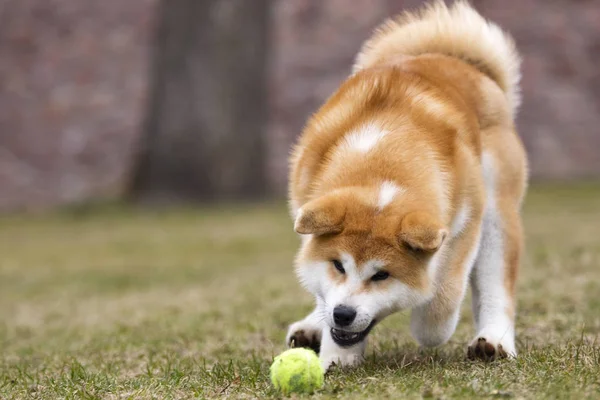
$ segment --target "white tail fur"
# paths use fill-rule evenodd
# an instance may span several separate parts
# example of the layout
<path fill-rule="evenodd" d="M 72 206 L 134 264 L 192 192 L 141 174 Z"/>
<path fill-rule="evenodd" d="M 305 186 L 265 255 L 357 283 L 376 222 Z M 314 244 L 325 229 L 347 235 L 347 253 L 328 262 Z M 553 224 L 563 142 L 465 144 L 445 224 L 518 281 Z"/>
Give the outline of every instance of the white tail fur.
<path fill-rule="evenodd" d="M 437 0 L 415 13 L 405 12 L 397 18 L 383 23 L 376 31 L 372 38 L 366 42 L 357 57 L 354 67 L 354 72 L 388 61 L 400 55 L 416 56 L 427 53 L 438 53 L 458 58 L 476 67 L 496 82 L 506 95 L 508 103 L 514 116 L 520 104 L 520 58 L 512 38 L 494 23 L 487 21 L 464 0 L 458 0 L 449 9 L 442 0 Z"/>

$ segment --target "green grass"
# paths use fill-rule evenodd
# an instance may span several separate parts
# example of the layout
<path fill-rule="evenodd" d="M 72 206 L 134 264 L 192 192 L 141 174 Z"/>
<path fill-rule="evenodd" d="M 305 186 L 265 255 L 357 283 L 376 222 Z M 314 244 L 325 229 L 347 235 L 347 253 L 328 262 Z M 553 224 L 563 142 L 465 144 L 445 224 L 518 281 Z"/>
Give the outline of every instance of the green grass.
<path fill-rule="evenodd" d="M 291 265 L 297 242 L 283 205 L 246 208 L 158 211 L 125 209 L 117 207 L 84 209 L 39 216 L 7 216 L 0 219 L 0 398 L 74 399 L 229 398 L 278 397 L 268 383 L 268 368 L 273 356 L 284 350 L 283 341 L 287 325 L 309 313 L 313 300 L 297 285 Z M 474 333 L 467 299 L 459 328 L 450 343 L 435 350 L 420 350 L 409 336 L 407 312 L 388 319 L 373 332 L 367 362 L 357 370 L 332 372 L 316 398 L 600 398 L 600 186 L 565 187 L 540 187 L 531 191 L 524 211 L 528 246 L 519 282 L 518 345 L 521 355 L 515 360 L 486 363 L 466 361 L 465 346 Z"/>

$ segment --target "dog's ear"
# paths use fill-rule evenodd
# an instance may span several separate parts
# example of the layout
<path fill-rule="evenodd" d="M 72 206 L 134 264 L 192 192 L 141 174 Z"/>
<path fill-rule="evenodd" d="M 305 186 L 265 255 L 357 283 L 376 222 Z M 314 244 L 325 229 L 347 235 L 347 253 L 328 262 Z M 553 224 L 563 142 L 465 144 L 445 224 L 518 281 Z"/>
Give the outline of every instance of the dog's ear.
<path fill-rule="evenodd" d="M 343 226 L 346 210 L 344 203 L 338 195 L 330 194 L 310 201 L 303 205 L 298 211 L 295 222 L 294 228 L 297 233 L 302 234 L 312 234 L 319 235 L 340 233 L 343 229 Z"/>
<path fill-rule="evenodd" d="M 408 213 L 401 221 L 400 228 L 399 239 L 413 249 L 421 250 L 427 252 L 434 252 L 441 246 L 448 233 L 447 229 L 433 216 L 426 212 L 418 211 Z"/>

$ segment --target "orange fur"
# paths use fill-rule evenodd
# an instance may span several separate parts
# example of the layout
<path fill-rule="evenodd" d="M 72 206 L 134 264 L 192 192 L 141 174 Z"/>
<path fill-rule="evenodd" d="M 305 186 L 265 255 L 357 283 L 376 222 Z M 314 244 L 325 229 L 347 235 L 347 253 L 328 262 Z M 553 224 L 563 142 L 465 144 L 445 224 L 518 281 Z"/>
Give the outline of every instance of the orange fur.
<path fill-rule="evenodd" d="M 300 250 L 298 262 L 338 259 L 340 253 L 351 254 L 359 270 L 366 261 L 374 259 L 384 262 L 392 277 L 416 290 L 433 293 L 426 320 L 436 321 L 457 308 L 463 297 L 469 272 L 465 270 L 481 233 L 486 200 L 492 195 L 503 223 L 505 275 L 504 284 L 511 298 L 507 314 L 514 315 L 513 297 L 522 242 L 519 208 L 525 191 L 527 170 L 525 153 L 514 128 L 513 120 L 518 101 L 518 58 L 508 37 L 504 53 L 486 55 L 485 42 L 470 53 L 466 34 L 454 32 L 446 20 L 454 15 L 473 17 L 462 2 L 449 12 L 439 1 L 418 16 L 410 15 L 385 25 L 365 45 L 355 67 L 355 73 L 345 81 L 308 122 L 292 154 L 289 191 L 291 210 L 297 233 L 314 235 Z M 482 153 L 491 156 L 496 173 L 494 193 L 487 193 L 482 171 Z M 432 276 L 425 268 L 442 244 L 445 249 L 443 267 Z M 449 232 L 465 204 L 469 214 L 460 232 Z M 446 22 L 434 29 L 419 19 L 437 18 Z M 503 39 L 493 28 L 490 41 Z M 361 290 L 368 292 L 373 284 L 366 282 Z M 400 32 L 410 32 L 414 36 L 404 37 Z M 329 275 L 337 276 L 333 265 Z M 451 32 L 449 37 L 444 36 L 445 29 Z M 383 193 L 386 183 L 390 193 Z"/>

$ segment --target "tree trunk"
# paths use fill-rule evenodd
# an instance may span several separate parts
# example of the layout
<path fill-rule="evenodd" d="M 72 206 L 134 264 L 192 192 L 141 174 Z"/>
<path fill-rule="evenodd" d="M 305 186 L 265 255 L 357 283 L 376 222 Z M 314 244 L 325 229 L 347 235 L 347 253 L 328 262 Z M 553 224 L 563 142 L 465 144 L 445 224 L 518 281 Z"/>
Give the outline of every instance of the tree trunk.
<path fill-rule="evenodd" d="M 267 46 L 269 0 L 162 0 L 158 11 L 155 50 L 152 61 L 150 94 L 139 157 L 135 166 L 131 191 L 134 197 L 143 200 L 207 201 L 220 199 L 233 200 L 261 197 L 266 189 L 265 153 Z"/>

